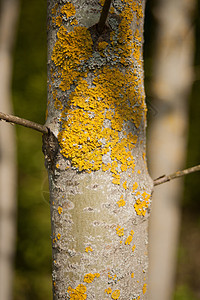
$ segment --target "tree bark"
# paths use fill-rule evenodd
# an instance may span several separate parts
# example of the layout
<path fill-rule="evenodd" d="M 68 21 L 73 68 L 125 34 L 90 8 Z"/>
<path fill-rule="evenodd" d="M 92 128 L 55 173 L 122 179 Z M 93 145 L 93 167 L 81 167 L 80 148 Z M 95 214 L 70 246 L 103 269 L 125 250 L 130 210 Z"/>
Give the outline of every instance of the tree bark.
<path fill-rule="evenodd" d="M 17 198 L 16 183 L 17 179 L 16 168 L 16 154 L 15 131 L 14 127 L 1 122 L 0 127 L 0 299 L 11 300 L 13 288 L 12 289 L 14 262 L 15 246 L 16 228 L 16 206 Z M 18 0 L 2 0 L 1 3 L 0 28 L 0 96 L 0 110 L 1 110 L 7 113 L 12 113 L 11 94 L 12 70 L 12 52 L 15 39 L 16 30 L 16 25 L 18 17 Z"/>
<path fill-rule="evenodd" d="M 49 177 L 52 235 L 53 269 L 53 291 L 54 299 L 86 299 L 90 300 L 115 299 L 147 299 L 148 253 L 148 222 L 153 184 L 146 167 L 146 143 L 145 139 L 146 111 L 143 78 L 142 46 L 143 42 L 144 1 L 127 1 L 113 0 L 104 31 L 99 35 L 97 28 L 103 1 L 66 1 L 50 0 L 48 4 L 48 96 L 46 124 L 52 132 L 43 136 L 43 149 Z"/>
<path fill-rule="evenodd" d="M 192 84 L 193 76 L 192 68 L 194 48 L 194 32 L 192 22 L 192 14 L 195 5 L 195 1 L 187 0 L 157 0 L 154 11 L 157 21 L 157 32 L 153 70 L 152 90 L 154 101 L 158 114 L 151 120 L 149 130 L 149 164 L 152 177 L 156 177 L 161 174 L 172 173 L 176 170 L 181 170 L 184 166 L 185 162 L 187 139 L 188 103 L 188 98 Z M 180 217 L 180 207 L 179 203 L 182 195 L 182 182 L 180 179 L 156 188 L 153 197 L 153 207 L 151 216 L 150 227 L 150 299 L 155 300 L 159 299 L 166 300 L 172 299 L 174 284 Z"/>

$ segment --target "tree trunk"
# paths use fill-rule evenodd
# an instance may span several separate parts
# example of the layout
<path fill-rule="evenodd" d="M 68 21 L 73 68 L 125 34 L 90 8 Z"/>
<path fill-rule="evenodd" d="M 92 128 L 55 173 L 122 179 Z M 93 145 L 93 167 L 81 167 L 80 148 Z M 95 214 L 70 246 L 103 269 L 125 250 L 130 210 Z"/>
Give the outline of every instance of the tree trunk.
<path fill-rule="evenodd" d="M 16 202 L 17 198 L 16 193 L 16 154 L 15 131 L 14 127 L 1 122 L 0 127 L 0 299 L 7 300 L 12 300 L 12 287 L 13 277 L 16 231 Z M 0 104 L 0 110 L 6 113 L 12 113 L 11 94 L 12 70 L 12 51 L 14 43 L 16 30 L 16 24 L 18 16 L 18 0 L 2 0 L 1 3 L 0 28 Z"/>
<path fill-rule="evenodd" d="M 43 138 L 43 149 L 49 176 L 52 234 L 53 268 L 53 291 L 54 299 L 87 299 L 91 300 L 114 299 L 147 299 L 148 237 L 148 225 L 152 188 L 152 181 L 148 174 L 145 155 L 146 151 L 145 140 L 146 110 L 143 80 L 143 70 L 142 49 L 143 39 L 144 1 L 124 1 L 114 0 L 103 32 L 99 35 L 96 25 L 99 19 L 103 3 L 96 0 L 86 1 L 52 1 L 48 0 L 48 88 L 47 125 L 52 132 Z"/>
<path fill-rule="evenodd" d="M 152 177 L 157 177 L 161 174 L 172 173 L 177 170 L 183 169 L 186 155 L 187 133 L 188 107 L 187 102 L 193 79 L 192 72 L 194 33 L 192 25 L 192 13 L 194 9 L 195 0 L 170 0 L 166 1 L 158 0 L 154 11 L 156 15 L 158 23 L 158 27 L 155 49 L 152 86 L 154 101 L 158 114 L 150 121 L 149 140 L 149 155 L 150 169 Z M 180 217 L 180 208 L 179 204 L 182 193 L 182 181 L 181 179 L 162 185 L 155 190 L 150 226 L 150 299 L 155 300 L 171 300 L 174 287 L 174 282 L 176 262 Z"/>

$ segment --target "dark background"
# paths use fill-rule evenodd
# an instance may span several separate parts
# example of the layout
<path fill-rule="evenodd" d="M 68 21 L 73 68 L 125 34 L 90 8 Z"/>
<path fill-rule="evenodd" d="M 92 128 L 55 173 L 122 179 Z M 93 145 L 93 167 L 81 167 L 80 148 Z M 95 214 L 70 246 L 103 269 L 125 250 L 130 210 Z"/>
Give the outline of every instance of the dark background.
<path fill-rule="evenodd" d="M 42 300 L 51 299 L 51 250 L 50 227 L 50 213 L 48 199 L 48 180 L 46 171 L 44 167 L 44 160 L 42 152 L 42 141 L 41 134 L 17 125 L 18 167 L 18 223 L 17 250 L 15 264 L 14 291 L 14 300 Z M 21 0 L 21 7 L 16 44 L 14 52 L 13 95 L 14 114 L 27 119 L 43 124 L 45 120 L 46 98 L 46 52 L 46 0 Z M 176 281 L 176 287 L 174 293 L 174 300 L 199 300 L 200 286 L 200 195 L 199 173 L 194 173 L 184 178 L 185 186 L 181 204 L 182 214 L 182 222 L 179 247 L 177 251 L 178 261 Z M 194 64 L 195 72 L 195 78 L 191 95 L 189 101 L 189 134 L 187 159 L 185 167 L 190 167 L 200 163 L 200 154 L 199 150 L 200 140 L 199 130 L 200 126 L 200 104 L 199 100 L 200 88 L 200 57 L 199 53 L 200 47 L 200 20 L 198 16 L 199 4 L 194 19 L 196 30 L 196 48 Z M 151 6 L 153 2 L 149 0 L 147 3 L 145 29 L 145 40 L 144 53 L 145 59 L 146 91 L 148 100 L 148 87 L 151 81 L 151 69 L 156 23 L 151 13 Z M 149 124 L 153 113 L 149 109 Z"/>

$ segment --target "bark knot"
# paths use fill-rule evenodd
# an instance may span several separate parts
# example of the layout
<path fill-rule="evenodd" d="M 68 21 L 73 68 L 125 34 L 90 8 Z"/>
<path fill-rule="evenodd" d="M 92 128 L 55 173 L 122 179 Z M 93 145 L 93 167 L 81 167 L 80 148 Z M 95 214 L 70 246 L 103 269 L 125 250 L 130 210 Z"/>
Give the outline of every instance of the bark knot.
<path fill-rule="evenodd" d="M 42 139 L 43 143 L 42 148 L 43 154 L 44 152 L 45 162 L 45 166 L 50 172 L 54 173 L 56 166 L 57 155 L 59 151 L 59 144 L 57 139 L 55 135 L 49 130 L 50 131 L 46 134 L 43 134 Z"/>

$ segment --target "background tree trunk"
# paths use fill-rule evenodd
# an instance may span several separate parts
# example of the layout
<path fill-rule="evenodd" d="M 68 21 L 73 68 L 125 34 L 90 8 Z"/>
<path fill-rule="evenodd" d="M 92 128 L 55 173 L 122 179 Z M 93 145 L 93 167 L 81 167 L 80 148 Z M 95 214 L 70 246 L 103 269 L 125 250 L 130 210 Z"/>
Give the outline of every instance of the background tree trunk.
<path fill-rule="evenodd" d="M 16 154 L 15 133 L 15 129 L 11 126 L 2 122 L 1 121 L 0 128 L 0 299 L 8 300 L 12 299 L 12 288 L 13 274 L 15 247 L 16 225 L 16 204 L 17 198 L 16 193 Z M 12 52 L 15 39 L 16 29 L 16 25 L 18 17 L 18 13 L 19 9 L 17 0 L 2 0 L 1 3 L 0 26 L 0 91 L 0 110 L 6 113 L 12 113 L 11 94 L 12 72 Z"/>
<path fill-rule="evenodd" d="M 54 299 L 111 299 L 147 299 L 148 237 L 148 221 L 152 182 L 147 171 L 145 153 L 145 138 L 146 108 L 144 99 L 142 51 L 144 11 L 144 1 L 113 1 L 106 26 L 102 34 L 98 34 L 96 25 L 100 16 L 101 6 L 97 0 L 84 2 L 80 1 L 54 1 L 48 1 L 48 91 L 47 124 L 53 133 L 44 136 L 43 149 L 49 176 L 52 229 L 53 267 L 53 289 Z"/>
<path fill-rule="evenodd" d="M 186 154 L 187 134 L 188 106 L 187 102 L 191 87 L 193 78 L 192 63 L 193 65 L 194 39 L 194 29 L 192 23 L 192 15 L 195 5 L 195 1 L 185 0 L 171 0 L 169 1 L 157 0 L 154 10 L 157 21 L 157 32 L 153 71 L 152 89 L 154 101 L 158 114 L 151 120 L 149 134 L 148 138 L 149 142 L 149 157 L 151 176 L 155 178 L 162 174 L 169 174 L 184 167 Z M 179 204 L 182 194 L 182 181 L 181 179 L 157 187 L 153 196 L 153 208 L 151 217 L 150 228 L 150 299 L 155 300 L 160 299 L 167 300 L 171 299 L 173 293 L 176 262 L 176 254 L 178 239 L 180 219 L 180 208 Z"/>

